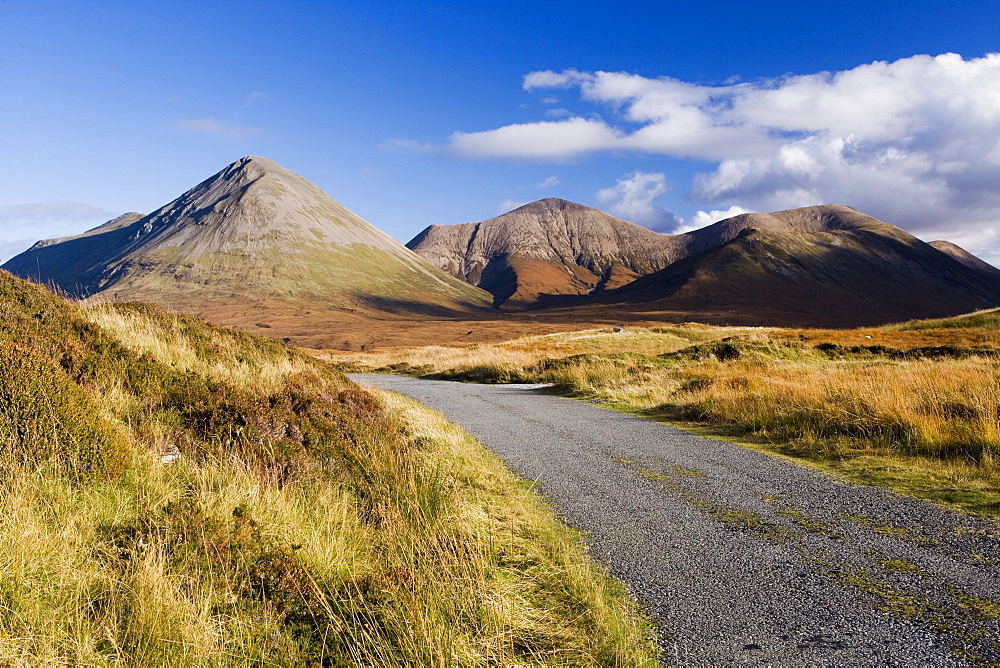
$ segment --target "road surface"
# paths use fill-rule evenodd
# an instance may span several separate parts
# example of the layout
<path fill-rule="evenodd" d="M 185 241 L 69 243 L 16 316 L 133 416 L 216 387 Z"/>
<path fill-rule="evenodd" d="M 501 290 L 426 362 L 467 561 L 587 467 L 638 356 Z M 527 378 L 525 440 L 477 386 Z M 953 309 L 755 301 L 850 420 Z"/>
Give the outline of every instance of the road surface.
<path fill-rule="evenodd" d="M 524 478 L 535 481 L 569 524 L 587 532 L 590 550 L 647 605 L 651 615 L 661 624 L 668 663 L 697 664 L 849 664 L 962 665 L 1000 662 L 1000 529 L 996 523 L 958 514 L 875 487 L 853 485 L 770 456 L 586 403 L 548 395 L 526 385 L 484 385 L 361 374 L 350 376 L 361 384 L 401 392 L 440 412 L 470 432 Z"/>

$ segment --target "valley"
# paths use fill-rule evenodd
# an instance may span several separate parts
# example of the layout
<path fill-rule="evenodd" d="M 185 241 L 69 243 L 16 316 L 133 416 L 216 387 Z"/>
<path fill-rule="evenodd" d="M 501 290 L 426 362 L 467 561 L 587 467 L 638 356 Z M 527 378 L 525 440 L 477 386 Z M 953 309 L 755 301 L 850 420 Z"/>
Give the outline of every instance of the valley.
<path fill-rule="evenodd" d="M 365 353 L 334 351 L 315 353 L 344 371 L 400 373 L 421 377 L 485 383 L 550 383 L 554 392 L 716 437 L 825 470 L 859 483 L 883 485 L 912 496 L 995 518 L 1000 517 L 1000 477 L 996 463 L 1000 450 L 999 394 L 1000 318 L 995 310 L 961 318 L 849 330 L 791 329 L 772 327 L 718 327 L 691 323 L 668 327 L 607 328 L 522 337 L 501 343 L 393 348 Z"/>
<path fill-rule="evenodd" d="M 947 241 L 923 242 L 899 228 L 843 205 L 826 205 L 762 214 L 742 214 L 684 234 L 663 235 L 589 207 L 554 198 L 543 199 L 481 223 L 430 226 L 404 247 L 302 177 L 265 158 L 248 155 L 150 214 L 128 213 L 80 235 L 42 241 L 2 265 L 11 273 L 54 287 L 67 296 L 92 302 L 146 301 L 219 324 L 313 349 L 364 349 L 435 342 L 499 341 L 513 336 L 619 324 L 648 325 L 698 322 L 719 325 L 844 328 L 956 315 L 1000 304 L 1000 271 Z"/>
<path fill-rule="evenodd" d="M 501 664 L 646 665 L 674 661 L 938 661 L 951 654 L 972 661 L 997 659 L 994 521 L 1000 517 L 1000 271 L 948 241 L 923 242 L 900 228 L 838 203 L 733 216 L 696 230 L 668 236 L 570 201 L 548 197 L 479 223 L 429 226 L 405 246 L 349 210 L 307 180 L 267 159 L 248 155 L 151 213 L 127 213 L 79 235 L 41 241 L 4 264 L 0 276 L 0 346 L 12 374 L 0 383 L 5 562 L 5 580 L 14 583 L 0 656 L 36 662 L 105 663 L 137 655 L 146 663 L 197 663 L 310 661 L 327 656 L 362 664 Z M 617 481 L 640 496 L 618 499 L 632 514 L 599 510 L 590 487 L 615 487 Z M 695 602 L 699 597 L 743 612 L 717 627 Z M 775 590 L 799 617 L 775 607 L 757 629 L 752 615 Z M 727 589 L 712 573 L 729 583 L 765 572 L 776 589 Z M 877 617 L 878 643 L 862 640 L 860 628 Z M 918 628 L 919 641 L 891 645 L 903 628 Z M 749 537 L 756 555 L 730 561 Z M 928 544 L 919 526 L 943 527 Z M 789 494 L 768 501 L 766 490 L 785 486 Z M 367 390 L 342 374 L 395 374 L 359 377 Z M 654 544 L 662 564 L 644 562 Z M 407 392 L 430 408 L 379 387 Z M 541 396 L 517 385 L 545 385 Z"/>

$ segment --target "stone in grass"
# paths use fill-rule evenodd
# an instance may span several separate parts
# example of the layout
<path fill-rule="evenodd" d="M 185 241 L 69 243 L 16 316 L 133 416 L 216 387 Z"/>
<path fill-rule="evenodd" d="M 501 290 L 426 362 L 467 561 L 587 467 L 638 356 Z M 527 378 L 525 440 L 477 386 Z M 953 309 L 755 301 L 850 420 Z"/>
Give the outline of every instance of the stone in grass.
<path fill-rule="evenodd" d="M 160 463 L 167 464 L 174 464 L 180 457 L 180 449 L 174 444 L 167 444 L 156 456 Z"/>

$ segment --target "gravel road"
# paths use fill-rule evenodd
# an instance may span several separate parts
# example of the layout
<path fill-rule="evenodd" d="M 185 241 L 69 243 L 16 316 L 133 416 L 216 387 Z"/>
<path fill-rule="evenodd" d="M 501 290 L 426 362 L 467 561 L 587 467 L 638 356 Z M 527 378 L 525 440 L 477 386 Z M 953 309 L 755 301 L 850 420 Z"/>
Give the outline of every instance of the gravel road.
<path fill-rule="evenodd" d="M 643 601 L 661 625 L 668 664 L 873 665 L 959 665 L 1000 663 L 1000 526 L 897 495 L 881 488 L 853 485 L 773 457 L 582 402 L 546 395 L 527 385 L 479 385 L 381 375 L 351 375 L 358 383 L 401 392 L 440 412 L 469 431 L 523 477 L 537 482 L 568 523 L 589 533 L 590 550 Z"/>

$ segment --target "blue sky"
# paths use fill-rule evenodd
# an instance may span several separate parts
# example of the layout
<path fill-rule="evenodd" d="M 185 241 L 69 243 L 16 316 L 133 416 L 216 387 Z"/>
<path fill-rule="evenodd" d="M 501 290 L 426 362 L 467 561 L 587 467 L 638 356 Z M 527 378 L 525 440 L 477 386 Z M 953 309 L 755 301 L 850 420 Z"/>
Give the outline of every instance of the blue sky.
<path fill-rule="evenodd" d="M 364 218 L 405 242 L 427 225 L 480 221 L 527 201 L 554 196 L 592 205 L 666 233 L 702 225 L 727 214 L 835 202 L 853 206 L 929 239 L 948 238 L 992 261 L 1000 261 L 1000 55 L 1000 1 L 908 2 L 497 2 L 487 7 L 465 2 L 0 2 L 0 260 L 41 238 L 76 233 L 126 211 L 150 212 L 243 155 L 264 155 L 307 177 Z"/>

